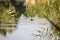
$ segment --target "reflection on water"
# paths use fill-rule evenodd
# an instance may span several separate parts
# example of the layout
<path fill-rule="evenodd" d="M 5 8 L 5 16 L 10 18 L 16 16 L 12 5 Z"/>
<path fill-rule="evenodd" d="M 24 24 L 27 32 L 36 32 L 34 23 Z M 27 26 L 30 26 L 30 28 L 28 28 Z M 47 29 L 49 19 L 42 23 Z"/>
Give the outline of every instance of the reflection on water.
<path fill-rule="evenodd" d="M 51 28 L 50 29 L 51 25 L 45 18 L 40 18 L 36 16 L 37 17 L 31 17 L 33 18 L 28 17 L 26 18 L 23 14 L 19 19 L 18 21 L 16 30 L 12 33 L 10 35 L 8 32 L 6 37 L 5 37 L 1 35 L 0 36 L 0 40 L 58 40 L 58 36 L 53 34 L 52 35 Z"/>

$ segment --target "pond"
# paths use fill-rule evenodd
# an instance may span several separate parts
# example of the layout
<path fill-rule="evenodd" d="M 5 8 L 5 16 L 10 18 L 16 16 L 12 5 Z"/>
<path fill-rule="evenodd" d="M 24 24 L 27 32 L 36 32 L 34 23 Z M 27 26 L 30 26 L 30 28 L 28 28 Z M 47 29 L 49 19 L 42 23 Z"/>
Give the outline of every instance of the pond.
<path fill-rule="evenodd" d="M 25 17 L 23 14 L 18 20 L 17 26 L 15 31 L 14 29 L 14 33 L 13 31 L 10 35 L 8 32 L 6 37 L 1 35 L 0 36 L 0 40 L 58 40 L 60 38 L 56 35 L 52 34 L 51 29 L 51 24 L 48 22 L 49 21 L 44 18 L 39 18 L 38 16 L 34 17 L 30 18 L 32 17 Z"/>

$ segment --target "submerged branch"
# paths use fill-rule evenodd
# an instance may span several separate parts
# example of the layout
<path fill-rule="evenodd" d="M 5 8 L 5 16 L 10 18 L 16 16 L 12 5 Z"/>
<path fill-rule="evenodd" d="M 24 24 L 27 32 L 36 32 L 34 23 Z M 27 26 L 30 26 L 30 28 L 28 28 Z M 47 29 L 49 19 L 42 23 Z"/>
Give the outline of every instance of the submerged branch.
<path fill-rule="evenodd" d="M 57 30 L 60 31 L 59 25 L 58 27 L 51 19 L 47 18 L 46 18 Z"/>

